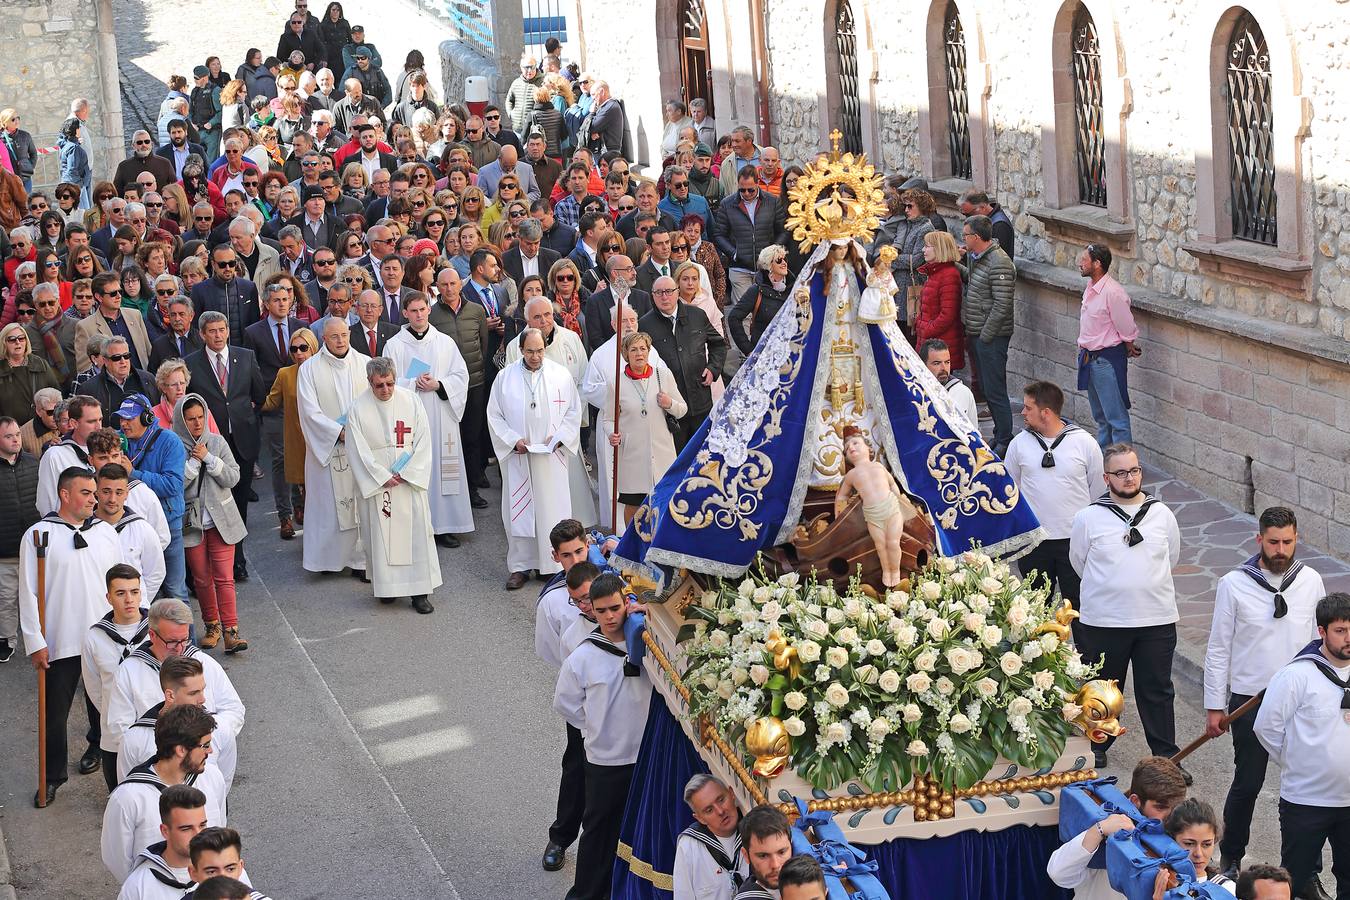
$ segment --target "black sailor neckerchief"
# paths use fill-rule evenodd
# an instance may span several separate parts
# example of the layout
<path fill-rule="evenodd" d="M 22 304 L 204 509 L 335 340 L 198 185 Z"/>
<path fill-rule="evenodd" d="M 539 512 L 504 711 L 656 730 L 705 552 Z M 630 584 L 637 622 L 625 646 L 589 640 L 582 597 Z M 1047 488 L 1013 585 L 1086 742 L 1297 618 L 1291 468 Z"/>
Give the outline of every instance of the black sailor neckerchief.
<path fill-rule="evenodd" d="M 719 839 L 704 824 L 696 823 L 682 833 L 703 844 L 716 865 L 723 869 L 729 876 L 733 886 L 733 892 L 740 889 L 744 880 L 737 870 L 735 863 L 727 855 Z M 733 857 L 740 855 L 742 846 L 738 828 L 734 835 Z"/>
<path fill-rule="evenodd" d="M 140 608 L 142 618 L 130 640 L 121 636 L 113 622 L 113 615 L 111 611 L 95 622 L 93 626 L 103 631 L 116 643 L 122 646 L 119 662 L 128 658 L 138 645 L 146 639 L 149 630 L 148 611 L 144 608 Z"/>
<path fill-rule="evenodd" d="M 66 438 L 56 444 L 55 446 L 67 447 L 73 450 L 82 465 L 86 467 L 90 467 L 89 458 L 87 450 L 77 444 L 71 438 Z"/>
<path fill-rule="evenodd" d="M 1028 427 L 1027 431 L 1036 440 L 1043 452 L 1041 463 L 1041 468 L 1052 468 L 1056 465 L 1053 452 L 1071 431 L 1078 430 L 1076 425 L 1070 422 L 1065 422 L 1060 434 L 1048 446 L 1042 436 Z"/>
<path fill-rule="evenodd" d="M 73 539 L 73 545 L 76 550 L 88 548 L 88 542 L 83 534 L 96 525 L 100 520 L 92 516 L 78 527 L 69 523 L 58 513 L 54 511 L 43 517 L 42 521 L 47 523 L 58 524 L 74 532 Z"/>
<path fill-rule="evenodd" d="M 1151 507 L 1159 501 L 1155 498 L 1149 497 L 1145 500 L 1137 512 L 1132 517 L 1111 499 L 1109 491 L 1093 502 L 1093 505 L 1102 507 L 1108 510 L 1123 522 L 1129 526 L 1122 539 L 1127 546 L 1133 547 L 1143 542 L 1143 538 L 1137 527 L 1144 519 Z"/>
<path fill-rule="evenodd" d="M 1285 617 L 1289 611 L 1283 592 L 1287 590 L 1293 585 L 1304 566 L 1300 561 L 1293 561 L 1289 568 L 1284 574 L 1278 588 L 1271 585 L 1264 572 L 1259 565 L 1259 555 L 1254 555 L 1241 566 L 1241 570 L 1245 573 L 1262 588 L 1273 595 L 1274 607 L 1274 618 L 1279 619 Z"/>
<path fill-rule="evenodd" d="M 745 881 L 745 886 L 736 895 L 735 900 L 773 900 L 774 894 L 772 893 L 760 883 L 756 877 L 752 876 Z"/>
<path fill-rule="evenodd" d="M 623 677 L 637 677 L 641 672 L 640 667 L 628 660 L 626 651 L 615 644 L 603 635 L 598 625 L 586 638 L 587 641 L 607 653 L 623 658 Z"/>
<path fill-rule="evenodd" d="M 1302 659 L 1312 662 L 1319 671 L 1334 685 L 1341 690 L 1342 694 L 1339 707 L 1346 722 L 1350 724 L 1350 686 L 1337 675 L 1331 665 L 1321 653 L 1321 642 L 1315 640 L 1295 657 L 1295 661 Z"/>

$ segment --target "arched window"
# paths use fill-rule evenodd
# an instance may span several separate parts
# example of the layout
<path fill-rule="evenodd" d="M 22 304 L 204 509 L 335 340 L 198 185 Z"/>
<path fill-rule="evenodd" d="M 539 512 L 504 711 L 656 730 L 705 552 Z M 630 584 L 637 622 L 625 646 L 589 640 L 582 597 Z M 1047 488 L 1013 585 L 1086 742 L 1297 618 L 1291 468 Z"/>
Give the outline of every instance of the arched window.
<path fill-rule="evenodd" d="M 946 84 L 947 108 L 947 140 L 952 176 L 968 180 L 972 178 L 971 141 L 969 127 L 969 104 L 966 65 L 966 51 L 964 35 L 958 9 L 954 0 L 948 0 L 942 29 Z"/>
<path fill-rule="evenodd" d="M 680 0 L 679 16 L 680 28 L 680 69 L 682 89 L 686 105 L 695 98 L 701 98 L 707 103 L 707 116 L 714 116 L 713 96 L 707 24 L 703 0 Z"/>
<path fill-rule="evenodd" d="M 841 149 L 846 152 L 858 153 L 862 151 L 862 114 L 859 96 L 857 42 L 855 21 L 849 0 L 839 0 L 835 11 L 834 28 L 838 100 L 838 127 L 843 135 Z"/>
<path fill-rule="evenodd" d="M 1105 168 L 1105 142 L 1103 124 L 1101 57 L 1096 26 L 1086 6 L 1079 4 L 1072 23 L 1070 64 L 1073 84 L 1074 122 L 1074 144 L 1079 202 L 1103 208 L 1107 203 Z"/>
<path fill-rule="evenodd" d="M 1226 94 L 1230 159 L 1230 198 L 1233 238 L 1273 245 L 1277 243 L 1277 203 L 1273 146 L 1273 112 L 1270 56 L 1262 31 L 1250 13 L 1244 11 L 1235 22 L 1227 44 Z"/>

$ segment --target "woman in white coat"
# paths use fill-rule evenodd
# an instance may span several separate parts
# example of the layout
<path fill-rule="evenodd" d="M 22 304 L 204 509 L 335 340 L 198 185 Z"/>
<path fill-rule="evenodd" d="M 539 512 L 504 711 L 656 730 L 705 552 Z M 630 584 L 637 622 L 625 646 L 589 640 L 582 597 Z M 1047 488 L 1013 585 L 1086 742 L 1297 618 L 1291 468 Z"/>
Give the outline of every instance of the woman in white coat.
<path fill-rule="evenodd" d="M 687 406 L 669 370 L 650 365 L 651 338 L 642 331 L 625 335 L 621 348 L 626 363 L 619 379 L 619 429 L 614 431 L 614 400 L 611 392 L 602 412 L 599 425 L 604 445 L 611 448 L 599 477 L 613 479 L 613 454 L 617 448 L 619 462 L 617 499 L 623 506 L 625 526 L 629 523 L 651 489 L 675 461 L 676 449 L 667 421 L 667 414 L 677 419 L 687 414 Z"/>

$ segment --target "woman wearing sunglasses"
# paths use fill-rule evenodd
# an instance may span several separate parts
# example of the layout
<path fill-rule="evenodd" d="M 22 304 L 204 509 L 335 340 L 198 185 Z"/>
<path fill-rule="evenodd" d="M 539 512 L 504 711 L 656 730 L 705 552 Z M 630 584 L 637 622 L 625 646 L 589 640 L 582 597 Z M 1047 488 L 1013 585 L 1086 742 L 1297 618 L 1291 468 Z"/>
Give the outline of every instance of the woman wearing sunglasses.
<path fill-rule="evenodd" d="M 520 183 L 516 178 L 508 176 L 503 178 L 498 182 L 496 194 L 492 202 L 484 212 L 480 221 L 480 225 L 490 228 L 493 223 L 507 218 L 507 210 L 510 204 L 521 197 Z"/>
<path fill-rule="evenodd" d="M 463 190 L 460 197 L 460 217 L 462 222 L 478 225 L 485 229 L 490 222 L 484 225 L 483 220 L 485 214 L 486 198 L 482 190 L 476 186 L 470 185 Z"/>
<path fill-rule="evenodd" d="M 584 339 L 584 307 L 591 293 L 581 283 L 581 275 L 574 261 L 569 258 L 563 258 L 554 263 L 548 273 L 548 291 L 554 303 L 554 314 L 558 323 Z"/>
<path fill-rule="evenodd" d="M 283 414 L 284 476 L 286 483 L 291 487 L 293 499 L 298 494 L 299 500 L 293 504 L 295 525 L 303 526 L 304 516 L 305 455 L 306 445 L 300 421 L 297 394 L 297 379 L 300 366 L 318 351 L 318 340 L 309 329 L 294 329 L 289 340 L 289 348 L 292 364 L 279 369 L 262 409 L 264 413 L 280 410 Z M 294 537 L 293 526 L 290 533 Z"/>
<path fill-rule="evenodd" d="M 30 325 L 31 318 L 26 322 L 14 321 L 0 329 L 0 342 L 3 346 L 0 357 L 0 416 L 11 416 L 22 426 L 36 416 L 33 399 L 35 393 L 42 388 L 60 388 L 59 380 L 47 362 L 32 351 L 34 333 Z"/>

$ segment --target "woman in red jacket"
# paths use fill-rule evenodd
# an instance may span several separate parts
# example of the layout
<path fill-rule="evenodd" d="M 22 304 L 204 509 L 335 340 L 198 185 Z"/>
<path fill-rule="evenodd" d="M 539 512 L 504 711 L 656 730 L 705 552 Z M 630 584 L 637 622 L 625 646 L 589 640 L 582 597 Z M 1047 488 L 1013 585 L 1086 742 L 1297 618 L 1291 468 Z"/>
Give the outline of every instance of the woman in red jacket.
<path fill-rule="evenodd" d="M 955 241 L 948 232 L 932 231 L 923 236 L 923 254 L 926 261 L 918 270 L 927 277 L 922 294 L 919 312 L 914 325 L 916 351 L 929 339 L 940 339 L 946 343 L 951 353 L 953 370 L 964 368 L 964 342 L 960 311 L 962 294 L 962 279 L 956 264 L 959 254 Z"/>

